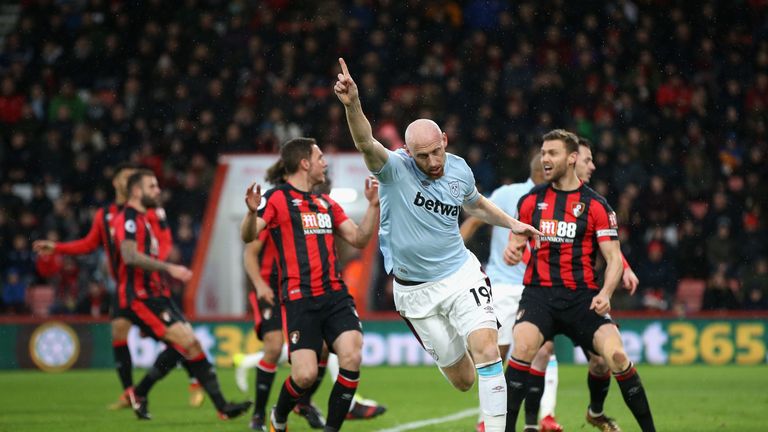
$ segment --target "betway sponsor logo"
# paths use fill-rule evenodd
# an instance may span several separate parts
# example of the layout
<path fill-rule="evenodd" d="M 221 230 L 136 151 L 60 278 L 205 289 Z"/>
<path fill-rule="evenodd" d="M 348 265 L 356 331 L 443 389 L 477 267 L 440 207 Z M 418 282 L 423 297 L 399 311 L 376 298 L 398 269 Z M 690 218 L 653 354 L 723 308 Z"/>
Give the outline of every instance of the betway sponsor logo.
<path fill-rule="evenodd" d="M 459 212 L 459 206 L 451 205 L 443 203 L 440 201 L 428 199 L 421 195 L 418 191 L 413 203 L 418 207 L 423 207 L 427 210 L 437 214 L 440 214 L 448 216 L 458 216 Z"/>

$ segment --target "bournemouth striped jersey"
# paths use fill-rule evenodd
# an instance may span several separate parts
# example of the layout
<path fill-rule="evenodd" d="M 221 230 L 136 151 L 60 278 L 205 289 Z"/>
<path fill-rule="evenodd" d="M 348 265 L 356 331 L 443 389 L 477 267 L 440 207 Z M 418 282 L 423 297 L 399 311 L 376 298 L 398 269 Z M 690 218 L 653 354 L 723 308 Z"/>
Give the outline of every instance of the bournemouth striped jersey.
<path fill-rule="evenodd" d="M 152 231 L 157 237 L 159 243 L 158 258 L 163 261 L 167 259 L 173 247 L 173 243 L 171 230 L 167 220 L 164 208 L 158 207 L 156 208 L 147 209 L 146 217 L 152 229 Z"/>
<path fill-rule="evenodd" d="M 342 208 L 326 194 L 317 194 L 301 191 L 286 183 L 265 193 L 258 215 L 265 220 L 276 249 L 280 271 L 280 298 L 284 301 L 291 301 L 311 297 L 317 297 L 333 291 L 347 290 L 341 278 L 334 240 L 334 229 L 348 219 Z"/>
<path fill-rule="evenodd" d="M 277 293 L 279 294 L 278 290 L 280 279 L 278 256 L 277 248 L 272 240 L 269 230 L 264 230 L 259 235 L 259 239 L 262 243 L 262 247 L 258 257 L 261 274 L 262 279 Z"/>
<path fill-rule="evenodd" d="M 152 272 L 145 270 L 140 267 L 127 265 L 122 258 L 120 248 L 123 241 L 130 240 L 135 241 L 138 251 L 154 259 L 159 259 L 159 243 L 150 224 L 146 213 L 143 213 L 127 205 L 115 218 L 113 223 L 114 231 L 114 245 L 117 252 L 118 297 L 120 308 L 125 308 L 135 299 L 146 299 L 152 297 L 167 297 L 171 295 L 168 290 L 162 283 L 159 272 Z"/>
<path fill-rule="evenodd" d="M 600 241 L 618 240 L 616 215 L 603 197 L 582 183 L 578 189 L 571 191 L 557 191 L 549 184 L 536 186 L 526 195 L 521 198 L 518 204 L 519 220 L 538 228 L 544 235 L 541 239 L 541 247 L 533 250 L 524 277 L 524 285 L 535 287 L 565 287 L 571 289 L 599 289 L 594 272 L 596 253 Z"/>
<path fill-rule="evenodd" d="M 94 215 L 91 227 L 86 236 L 81 239 L 68 242 L 57 242 L 55 248 L 55 252 L 67 255 L 76 255 L 93 253 L 99 246 L 103 247 L 108 261 L 110 273 L 115 281 L 117 281 L 117 251 L 114 244 L 114 231 L 112 223 L 122 208 L 113 202 L 97 209 Z M 165 260 L 173 247 L 171 231 L 167 223 L 163 208 L 148 209 L 147 218 L 152 228 L 153 232 L 157 233 L 159 244 L 159 256 L 161 260 Z"/>
<path fill-rule="evenodd" d="M 113 278 L 117 280 L 116 256 L 111 227 L 114 219 L 120 211 L 120 207 L 113 202 L 97 209 L 94 215 L 91 227 L 86 236 L 80 239 L 68 242 L 62 242 L 56 243 L 55 252 L 67 255 L 78 255 L 91 253 L 95 251 L 99 246 L 103 247 L 107 257 L 110 272 Z"/>

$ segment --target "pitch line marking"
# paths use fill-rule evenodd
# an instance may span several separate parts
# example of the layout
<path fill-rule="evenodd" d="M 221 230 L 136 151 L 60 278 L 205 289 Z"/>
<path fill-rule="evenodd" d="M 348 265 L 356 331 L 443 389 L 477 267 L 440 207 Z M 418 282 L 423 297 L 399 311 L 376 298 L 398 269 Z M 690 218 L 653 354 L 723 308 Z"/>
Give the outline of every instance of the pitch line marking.
<path fill-rule="evenodd" d="M 417 429 L 428 426 L 444 423 L 448 423 L 478 414 L 479 410 L 475 408 L 469 409 L 447 416 L 417 421 L 401 425 L 391 428 L 379 430 L 375 432 L 400 432 Z"/>

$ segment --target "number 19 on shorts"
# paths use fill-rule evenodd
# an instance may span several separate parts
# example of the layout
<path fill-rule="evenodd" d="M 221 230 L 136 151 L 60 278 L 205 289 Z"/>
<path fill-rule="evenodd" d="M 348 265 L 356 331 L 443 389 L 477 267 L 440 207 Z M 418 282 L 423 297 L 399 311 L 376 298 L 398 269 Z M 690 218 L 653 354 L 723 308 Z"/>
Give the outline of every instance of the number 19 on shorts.
<path fill-rule="evenodd" d="M 482 302 L 481 301 L 481 297 L 484 299 L 486 304 L 490 303 L 492 298 L 492 294 L 490 288 L 483 286 L 477 288 L 471 288 L 469 291 L 473 296 L 476 302 L 477 306 L 481 306 Z"/>

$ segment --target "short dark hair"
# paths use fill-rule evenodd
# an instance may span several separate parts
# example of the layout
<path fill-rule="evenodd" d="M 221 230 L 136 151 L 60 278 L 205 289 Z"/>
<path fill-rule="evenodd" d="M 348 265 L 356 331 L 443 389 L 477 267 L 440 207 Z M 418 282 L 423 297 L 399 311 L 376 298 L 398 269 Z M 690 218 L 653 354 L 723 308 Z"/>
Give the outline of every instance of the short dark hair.
<path fill-rule="evenodd" d="M 284 172 L 283 174 L 287 175 L 295 173 L 299 170 L 300 163 L 302 159 L 310 159 L 312 152 L 312 147 L 316 144 L 316 140 L 312 138 L 301 137 L 292 139 L 284 143 L 280 150 L 280 158 L 282 161 Z M 275 178 L 274 174 L 269 177 Z"/>
<path fill-rule="evenodd" d="M 587 147 L 586 148 L 591 150 L 592 148 L 592 146 L 591 141 L 586 138 L 582 137 L 580 137 L 579 136 L 578 141 L 579 146 Z"/>
<path fill-rule="evenodd" d="M 122 171 L 127 170 L 135 170 L 139 168 L 135 163 L 129 162 L 124 162 L 120 163 L 114 167 L 113 172 L 112 179 L 114 180 Z"/>
<path fill-rule="evenodd" d="M 148 169 L 139 169 L 129 177 L 127 183 L 127 190 L 129 195 L 134 187 L 141 184 L 144 177 L 153 177 L 155 176 L 154 172 Z"/>
<path fill-rule="evenodd" d="M 543 135 L 542 141 L 549 141 L 560 140 L 564 142 L 566 149 L 568 153 L 578 152 L 579 138 L 574 134 L 566 130 L 562 129 L 555 129 L 550 131 Z"/>

